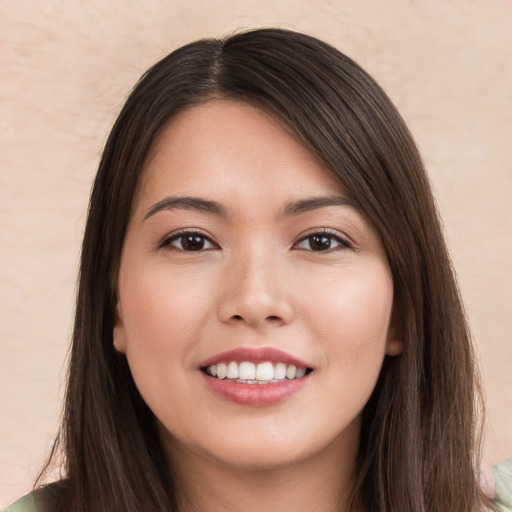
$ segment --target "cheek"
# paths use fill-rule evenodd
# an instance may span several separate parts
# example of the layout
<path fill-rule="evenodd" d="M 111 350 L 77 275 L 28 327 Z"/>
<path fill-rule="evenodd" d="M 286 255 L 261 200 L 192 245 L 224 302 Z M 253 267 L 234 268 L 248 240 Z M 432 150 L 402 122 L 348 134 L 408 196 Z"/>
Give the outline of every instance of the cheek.
<path fill-rule="evenodd" d="M 188 354 L 193 350 L 195 340 L 199 338 L 198 334 L 206 322 L 214 301 L 212 297 L 215 286 L 205 275 L 202 279 L 193 278 L 185 272 L 171 272 L 165 269 L 136 269 L 132 268 L 131 272 L 120 276 L 119 291 L 121 298 L 122 319 L 126 342 L 126 352 L 133 370 L 137 371 L 134 366 L 158 367 L 164 364 L 173 366 L 186 363 Z"/>
<path fill-rule="evenodd" d="M 344 370 L 354 375 L 366 368 L 373 373 L 378 372 L 385 352 L 393 299 L 392 283 L 386 268 L 378 266 L 374 268 L 370 266 L 360 271 L 347 271 L 339 278 L 324 282 L 322 287 L 310 287 L 310 304 L 314 305 L 313 312 L 319 338 L 324 340 L 324 353 L 328 358 L 328 363 L 343 366 Z"/>
<path fill-rule="evenodd" d="M 132 266 L 129 273 L 120 274 L 119 291 L 121 299 L 123 328 L 126 341 L 126 355 L 136 386 L 149 407 L 163 420 L 167 418 L 170 403 L 172 409 L 180 406 L 181 394 L 168 393 L 173 389 L 187 390 L 189 386 L 187 369 L 193 368 L 194 354 L 201 337 L 200 333 L 207 321 L 212 304 L 211 291 L 214 287 L 209 285 L 206 279 L 190 279 L 186 272 L 172 273 L 167 270 L 146 268 L 143 271 Z"/>
<path fill-rule="evenodd" d="M 148 269 L 144 272 L 133 273 L 125 279 L 120 281 L 120 294 L 123 299 L 122 307 L 127 326 L 131 331 L 155 329 L 155 331 L 173 329 L 187 332 L 195 327 L 198 318 L 208 303 L 211 288 L 206 279 L 188 278 L 187 273 L 172 272 L 163 270 L 155 271 Z"/>
<path fill-rule="evenodd" d="M 355 274 L 350 278 L 332 282 L 322 290 L 318 290 L 314 298 L 319 343 L 323 365 L 318 375 L 325 390 L 321 397 L 323 410 L 330 410 L 335 428 L 346 425 L 359 415 L 372 394 L 380 373 L 385 354 L 393 297 L 391 283 L 385 272 Z"/>

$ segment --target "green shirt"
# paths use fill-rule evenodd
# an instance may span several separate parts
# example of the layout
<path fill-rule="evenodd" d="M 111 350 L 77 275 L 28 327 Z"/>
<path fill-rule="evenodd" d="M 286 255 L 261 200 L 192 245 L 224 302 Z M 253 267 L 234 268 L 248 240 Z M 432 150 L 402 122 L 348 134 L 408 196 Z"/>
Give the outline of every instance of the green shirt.
<path fill-rule="evenodd" d="M 512 457 L 506 461 L 493 468 L 494 474 L 496 490 L 496 501 L 498 508 L 501 512 L 512 512 Z"/>
<path fill-rule="evenodd" d="M 32 493 L 23 497 L 17 501 L 9 507 L 1 512 L 37 512 L 35 501 Z"/>

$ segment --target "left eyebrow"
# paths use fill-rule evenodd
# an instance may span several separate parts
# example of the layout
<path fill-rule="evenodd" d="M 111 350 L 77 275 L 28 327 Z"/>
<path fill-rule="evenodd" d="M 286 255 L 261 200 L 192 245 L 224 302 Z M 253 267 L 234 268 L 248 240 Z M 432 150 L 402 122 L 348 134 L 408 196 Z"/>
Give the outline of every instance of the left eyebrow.
<path fill-rule="evenodd" d="M 315 210 L 326 207 L 335 206 L 349 206 L 360 212 L 360 209 L 356 202 L 348 198 L 341 196 L 320 196 L 300 200 L 289 203 L 284 209 L 282 215 L 286 217 L 300 215 Z"/>
<path fill-rule="evenodd" d="M 196 197 L 185 197 L 169 196 L 153 205 L 145 215 L 143 220 L 145 220 L 162 210 L 193 210 L 212 214 L 223 217 L 227 217 L 227 212 L 224 206 L 217 202 Z"/>

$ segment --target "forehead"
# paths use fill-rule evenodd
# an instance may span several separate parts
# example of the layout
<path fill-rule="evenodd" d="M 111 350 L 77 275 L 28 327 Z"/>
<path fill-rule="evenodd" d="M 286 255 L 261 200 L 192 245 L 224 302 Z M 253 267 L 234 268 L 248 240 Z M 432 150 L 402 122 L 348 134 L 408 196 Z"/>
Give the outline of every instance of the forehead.
<path fill-rule="evenodd" d="M 188 108 L 174 117 L 164 128 L 153 145 L 147 158 L 139 190 L 142 196 L 150 195 L 152 200 L 158 200 L 158 195 L 171 192 L 175 194 L 194 193 L 203 190 L 211 194 L 224 195 L 229 198 L 233 193 L 252 192 L 265 195 L 272 191 L 286 191 L 289 195 L 346 194 L 339 180 L 334 177 L 323 163 L 281 123 L 273 116 L 263 110 L 242 102 L 223 100 L 215 100 Z"/>

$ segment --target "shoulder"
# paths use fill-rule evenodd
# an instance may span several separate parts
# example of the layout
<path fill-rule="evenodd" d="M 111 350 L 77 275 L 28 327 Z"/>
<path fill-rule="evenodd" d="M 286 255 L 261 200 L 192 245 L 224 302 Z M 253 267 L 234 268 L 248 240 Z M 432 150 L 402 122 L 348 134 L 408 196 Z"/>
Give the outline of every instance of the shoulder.
<path fill-rule="evenodd" d="M 512 457 L 504 462 L 494 467 L 495 491 L 496 493 L 496 503 L 500 512 L 512 512 Z"/>
<path fill-rule="evenodd" d="M 69 510 L 65 503 L 65 499 L 68 481 L 64 479 L 40 487 L 23 497 L 4 510 L 0 510 L 0 512 L 42 512 L 48 510 Z"/>
<path fill-rule="evenodd" d="M 2 512 L 37 512 L 37 508 L 36 503 L 34 497 L 34 493 L 30 493 L 17 501 L 10 506 Z"/>

